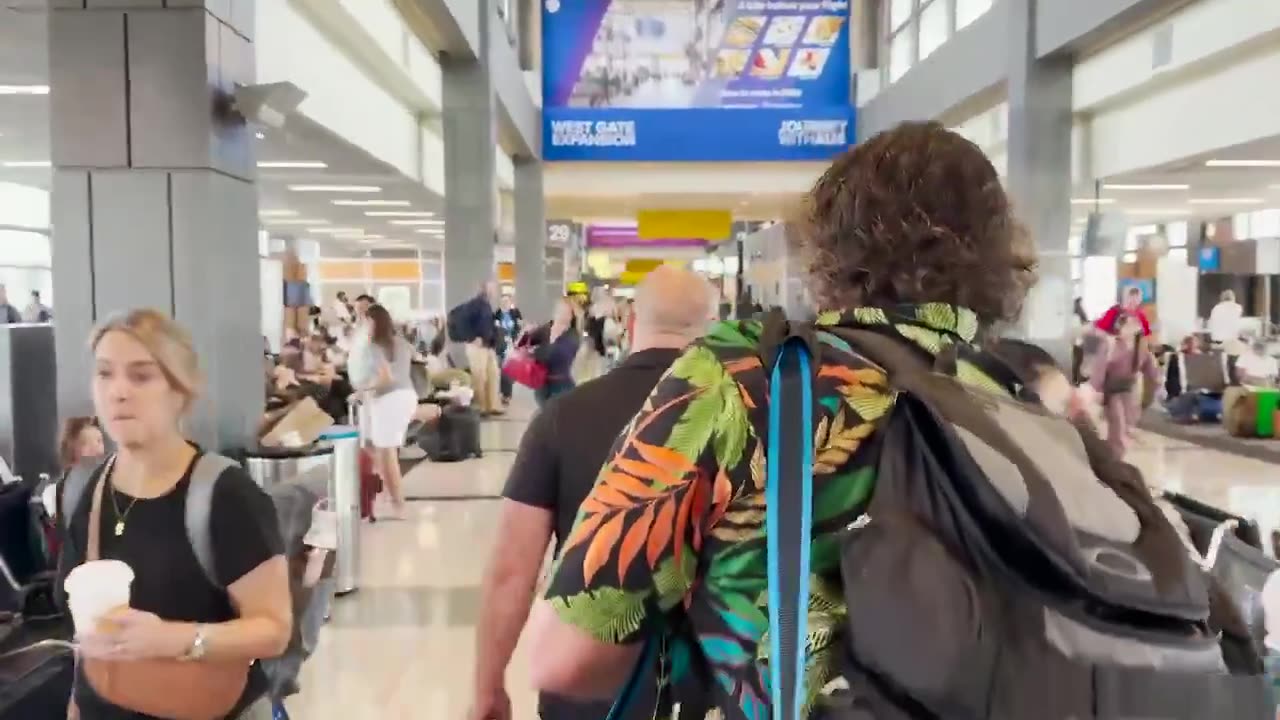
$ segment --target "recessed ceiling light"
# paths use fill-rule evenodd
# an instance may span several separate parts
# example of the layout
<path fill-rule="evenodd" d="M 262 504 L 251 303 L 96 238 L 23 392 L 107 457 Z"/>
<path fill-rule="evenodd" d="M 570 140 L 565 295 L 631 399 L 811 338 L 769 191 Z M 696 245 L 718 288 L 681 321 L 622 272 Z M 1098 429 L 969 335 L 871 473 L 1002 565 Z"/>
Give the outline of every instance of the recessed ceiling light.
<path fill-rule="evenodd" d="M 1169 216 L 1186 216 L 1192 214 L 1190 210 L 1183 208 L 1154 209 L 1140 208 L 1138 209 L 1129 209 L 1125 211 L 1127 214 L 1134 215 Z"/>
<path fill-rule="evenodd" d="M 435 212 L 421 211 L 367 211 L 363 214 L 370 217 L 409 217 L 430 218 L 435 216 Z"/>
<path fill-rule="evenodd" d="M 382 191 L 382 187 L 365 185 L 289 185 L 288 189 L 295 192 L 336 192 L 359 193 L 377 193 Z"/>
<path fill-rule="evenodd" d="M 1117 201 L 1111 198 L 1073 198 L 1070 202 L 1074 205 L 1107 205 L 1115 203 Z"/>
<path fill-rule="evenodd" d="M 261 161 L 257 163 L 257 168 L 268 169 L 323 169 L 328 167 L 326 163 L 318 161 Z"/>
<path fill-rule="evenodd" d="M 1205 163 L 1206 167 L 1237 168 L 1259 168 L 1280 167 L 1280 160 L 1271 160 L 1255 159 L 1253 160 L 1210 160 Z"/>
<path fill-rule="evenodd" d="M 296 217 L 299 213 L 296 211 L 284 209 L 259 210 L 259 218 L 266 218 Z"/>
<path fill-rule="evenodd" d="M 333 205 L 341 206 L 360 207 L 407 207 L 411 205 L 410 201 L 396 200 L 373 199 L 367 200 L 341 199 L 331 201 Z"/>
<path fill-rule="evenodd" d="M 259 131 L 255 133 L 255 138 L 259 140 L 263 140 L 266 136 L 264 132 Z"/>
<path fill-rule="evenodd" d="M 46 168 L 51 167 L 51 161 L 7 161 L 2 163 L 3 167 L 8 168 Z"/>
<path fill-rule="evenodd" d="M 311 232 L 338 235 L 356 235 L 363 236 L 363 230 L 359 228 L 349 227 L 325 227 L 316 229 Z"/>
<path fill-rule="evenodd" d="M 1164 191 L 1189 190 L 1191 185 L 1185 184 L 1105 184 L 1101 187 L 1106 190 L 1137 191 Z"/>
<path fill-rule="evenodd" d="M 0 95 L 47 95 L 51 92 L 49 85 L 0 85 Z"/>
<path fill-rule="evenodd" d="M 422 234 L 439 235 L 444 235 L 444 228 L 424 228 L 414 231 Z"/>
<path fill-rule="evenodd" d="M 1242 205 L 1255 204 L 1260 204 L 1264 202 L 1263 198 L 1247 197 L 1228 197 L 1224 198 L 1190 198 L 1187 203 L 1194 205 L 1213 205 L 1238 204 Z"/>
<path fill-rule="evenodd" d="M 284 226 L 310 226 L 327 225 L 329 221 L 321 219 L 287 218 L 272 219 L 268 218 L 266 222 L 271 225 Z"/>
<path fill-rule="evenodd" d="M 391 220 L 389 224 L 404 226 L 441 226 L 445 224 L 445 220 Z"/>

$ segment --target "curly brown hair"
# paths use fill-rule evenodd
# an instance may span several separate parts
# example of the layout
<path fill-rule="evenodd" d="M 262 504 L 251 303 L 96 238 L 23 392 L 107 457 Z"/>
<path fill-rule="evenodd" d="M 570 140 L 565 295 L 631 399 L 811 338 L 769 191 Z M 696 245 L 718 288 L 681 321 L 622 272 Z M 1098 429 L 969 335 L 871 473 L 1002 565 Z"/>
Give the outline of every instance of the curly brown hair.
<path fill-rule="evenodd" d="M 807 266 L 811 295 L 821 309 L 944 302 L 972 309 L 985 327 L 1016 319 L 1034 279 L 1035 257 L 1021 225 L 1013 217 L 1007 195 L 991 162 L 975 144 L 936 123 L 906 123 L 875 136 L 838 157 L 806 196 L 801 215 L 789 224 L 789 238 Z"/>

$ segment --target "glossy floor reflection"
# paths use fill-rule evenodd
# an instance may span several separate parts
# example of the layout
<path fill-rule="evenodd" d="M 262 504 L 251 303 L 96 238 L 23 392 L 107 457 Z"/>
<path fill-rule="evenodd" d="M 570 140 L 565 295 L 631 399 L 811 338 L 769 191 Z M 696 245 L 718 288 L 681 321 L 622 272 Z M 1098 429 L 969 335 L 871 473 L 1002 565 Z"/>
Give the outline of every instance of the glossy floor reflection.
<path fill-rule="evenodd" d="M 325 628 L 318 651 L 303 673 L 303 693 L 288 704 L 293 720 L 463 720 L 470 701 L 474 627 L 478 605 L 478 588 L 489 553 L 499 505 L 497 499 L 530 411 L 520 402 L 510 418 L 485 424 L 482 441 L 487 454 L 483 459 L 448 465 L 421 464 L 407 480 L 409 496 L 421 498 L 412 503 L 409 521 L 365 526 L 361 590 L 337 601 L 330 624 Z M 1154 435 L 1142 435 L 1130 456 L 1153 486 L 1178 490 L 1259 520 L 1265 528 L 1280 527 L 1280 484 L 1276 466 L 1212 451 Z M 518 720 L 536 718 L 534 696 L 528 689 L 528 660 L 520 650 L 507 678 Z"/>

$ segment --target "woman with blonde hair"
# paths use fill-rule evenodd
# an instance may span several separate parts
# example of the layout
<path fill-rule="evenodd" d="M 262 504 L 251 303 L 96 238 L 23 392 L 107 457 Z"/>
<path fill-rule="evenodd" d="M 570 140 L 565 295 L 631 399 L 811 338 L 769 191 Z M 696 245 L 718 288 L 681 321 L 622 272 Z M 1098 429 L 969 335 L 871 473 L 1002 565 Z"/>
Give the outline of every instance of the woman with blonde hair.
<path fill-rule="evenodd" d="M 143 309 L 110 319 L 95 330 L 91 339 L 94 367 L 92 393 L 96 414 L 117 449 L 93 472 L 71 473 L 65 483 L 63 505 L 65 542 L 60 567 L 66 572 L 85 560 L 108 559 L 124 562 L 134 571 L 129 606 L 113 610 L 91 627 L 76 627 L 79 644 L 77 680 L 69 714 L 82 720 L 148 720 L 154 717 L 215 717 L 245 720 L 271 717 L 266 678 L 256 661 L 277 656 L 285 649 L 291 630 L 291 603 L 282 541 L 272 501 L 239 465 L 206 451 L 183 435 L 182 422 L 198 397 L 202 382 L 196 354 L 186 332 L 159 311 Z"/>

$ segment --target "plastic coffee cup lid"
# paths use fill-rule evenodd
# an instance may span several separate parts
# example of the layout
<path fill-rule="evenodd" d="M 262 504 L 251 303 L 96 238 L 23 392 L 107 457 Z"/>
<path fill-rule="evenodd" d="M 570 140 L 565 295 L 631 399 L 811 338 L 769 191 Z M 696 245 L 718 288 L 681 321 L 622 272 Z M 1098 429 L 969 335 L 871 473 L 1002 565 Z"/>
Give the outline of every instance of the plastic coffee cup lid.
<path fill-rule="evenodd" d="M 136 574 L 128 564 L 118 560 L 99 560 L 87 562 L 75 568 L 68 574 L 65 584 L 67 592 L 73 595 L 79 592 L 100 592 L 130 586 Z"/>

